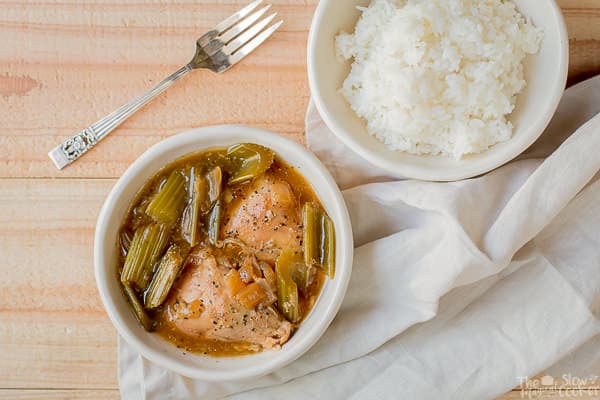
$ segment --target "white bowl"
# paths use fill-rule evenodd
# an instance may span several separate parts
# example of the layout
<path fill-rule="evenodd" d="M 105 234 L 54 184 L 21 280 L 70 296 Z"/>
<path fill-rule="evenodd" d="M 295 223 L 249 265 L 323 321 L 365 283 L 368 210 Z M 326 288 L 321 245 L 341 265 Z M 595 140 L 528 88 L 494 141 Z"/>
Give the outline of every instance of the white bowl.
<path fill-rule="evenodd" d="M 497 144 L 487 151 L 458 160 L 440 156 L 419 156 L 391 150 L 367 133 L 365 122 L 357 117 L 339 91 L 350 70 L 350 62 L 343 63 L 337 59 L 334 40 L 341 31 L 352 32 L 360 14 L 355 6 L 368 6 L 370 0 L 321 0 L 318 5 L 309 35 L 308 46 L 308 72 L 310 89 L 317 109 L 329 128 L 352 150 L 373 164 L 387 171 L 393 176 L 429 180 L 444 181 L 457 180 L 475 176 L 491 170 L 511 160 L 527 149 L 542 133 L 555 111 L 564 89 L 568 70 L 568 36 L 560 9 L 554 0 L 515 0 L 521 13 L 532 19 L 535 25 L 543 29 L 545 36 L 538 54 L 527 56 L 525 64 L 527 87 L 518 97 L 515 110 L 509 118 L 514 126 L 514 136 L 509 141 Z"/>
<path fill-rule="evenodd" d="M 342 196 L 334 180 L 317 158 L 302 146 L 281 136 L 260 129 L 238 126 L 217 126 L 191 130 L 169 138 L 153 146 L 131 165 L 112 190 L 105 202 L 99 216 L 95 236 L 94 257 L 96 281 L 103 304 L 112 322 L 122 337 L 145 357 L 155 363 L 188 377 L 213 381 L 227 381 L 260 376 L 278 369 L 294 360 L 310 348 L 322 335 L 336 314 L 343 299 L 351 273 L 353 249 L 353 240 L 349 216 Z M 185 155 L 205 149 L 230 145 L 242 142 L 251 142 L 267 146 L 272 149 L 285 161 L 296 168 L 310 183 L 333 221 L 336 232 L 336 273 L 333 280 L 327 280 L 317 301 L 309 315 L 292 337 L 280 350 L 272 350 L 248 356 L 215 358 L 185 352 L 154 334 L 146 332 L 136 320 L 121 290 L 117 270 L 117 238 L 119 229 L 134 197 L 146 181 L 165 165 Z"/>

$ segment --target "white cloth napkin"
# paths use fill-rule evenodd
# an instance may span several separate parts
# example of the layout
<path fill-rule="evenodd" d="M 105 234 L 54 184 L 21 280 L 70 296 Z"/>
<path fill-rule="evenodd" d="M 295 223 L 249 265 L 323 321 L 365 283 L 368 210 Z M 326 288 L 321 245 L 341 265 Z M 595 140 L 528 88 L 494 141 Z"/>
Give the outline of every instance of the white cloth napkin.
<path fill-rule="evenodd" d="M 327 166 L 343 189 L 352 220 L 356 245 L 352 279 L 340 312 L 323 337 L 307 354 L 279 372 L 252 381 L 217 384 L 187 379 L 150 363 L 120 339 L 119 354 L 119 378 L 123 399 L 176 399 L 233 397 L 237 399 L 490 399 L 511 389 L 523 380 L 551 367 L 551 373 L 600 374 L 600 355 L 596 350 L 600 339 L 600 185 L 600 76 L 567 90 L 555 118 L 539 142 L 517 160 L 479 178 L 451 183 L 393 181 L 352 153 L 333 136 L 311 104 L 307 116 L 307 135 L 309 146 Z"/>

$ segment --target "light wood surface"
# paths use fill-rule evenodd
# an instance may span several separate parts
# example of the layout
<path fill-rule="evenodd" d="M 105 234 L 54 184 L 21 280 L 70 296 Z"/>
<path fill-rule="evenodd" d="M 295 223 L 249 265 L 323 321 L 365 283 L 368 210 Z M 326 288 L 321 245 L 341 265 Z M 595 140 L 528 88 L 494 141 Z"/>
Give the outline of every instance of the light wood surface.
<path fill-rule="evenodd" d="M 217 77 L 206 71 L 196 71 L 174 87 L 128 121 L 93 151 L 67 170 L 57 172 L 45 153 L 66 137 L 121 105 L 184 63 L 192 55 L 195 37 L 244 4 L 245 0 L 151 1 L 8 1 L 0 0 L 0 136 L 0 395 L 0 399 L 117 399 L 116 333 L 103 310 L 95 287 L 92 262 L 93 233 L 98 210 L 116 179 L 149 146 L 170 135 L 197 126 L 227 123 L 254 125 L 285 134 L 302 143 L 304 139 L 304 114 L 309 98 L 305 64 L 307 31 L 317 0 L 273 0 L 274 6 L 285 21 L 279 33 L 234 70 Z M 571 48 L 570 84 L 600 72 L 600 0 L 558 0 L 567 18 Z M 514 390 L 501 399 L 529 398 L 527 393 Z M 561 398 L 559 393 L 544 393 L 544 398 Z"/>
<path fill-rule="evenodd" d="M 13 400 L 17 399 L 22 400 L 63 400 L 67 399 L 72 400 L 117 400 L 121 398 L 118 389 L 94 390 L 95 389 L 87 390 L 49 390 L 45 389 L 39 390 L 20 390 L 0 389 L 0 400 Z"/>

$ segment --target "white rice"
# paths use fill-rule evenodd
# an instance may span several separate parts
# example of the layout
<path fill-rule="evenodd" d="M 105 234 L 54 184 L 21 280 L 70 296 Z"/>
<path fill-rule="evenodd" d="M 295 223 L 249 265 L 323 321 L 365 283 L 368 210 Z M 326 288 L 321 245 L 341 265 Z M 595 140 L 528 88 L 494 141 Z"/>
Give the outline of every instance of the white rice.
<path fill-rule="evenodd" d="M 495 144 L 512 138 L 513 126 L 506 118 L 514 109 L 516 97 L 525 87 L 523 64 L 525 56 L 538 52 L 543 33 L 520 14 L 512 0 L 373 0 L 368 8 L 361 8 L 362 14 L 353 34 L 341 33 L 336 40 L 338 55 L 346 60 L 353 59 L 351 72 L 345 80 L 341 92 L 359 117 L 366 119 L 369 132 L 392 149 L 415 154 L 440 154 L 460 159 L 465 154 L 482 152 Z"/>

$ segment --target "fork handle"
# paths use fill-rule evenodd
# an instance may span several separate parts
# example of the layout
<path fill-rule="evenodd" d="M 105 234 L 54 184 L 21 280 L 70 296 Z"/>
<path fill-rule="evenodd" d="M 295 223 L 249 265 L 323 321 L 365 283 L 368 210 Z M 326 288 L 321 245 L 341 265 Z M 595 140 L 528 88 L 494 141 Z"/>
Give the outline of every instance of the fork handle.
<path fill-rule="evenodd" d="M 133 114 L 150 101 L 167 89 L 175 82 L 187 74 L 193 68 L 188 64 L 176 71 L 141 96 L 126 104 L 88 127 L 82 131 L 69 138 L 49 152 L 48 155 L 59 170 L 64 168 L 79 158 L 94 146 Z"/>

